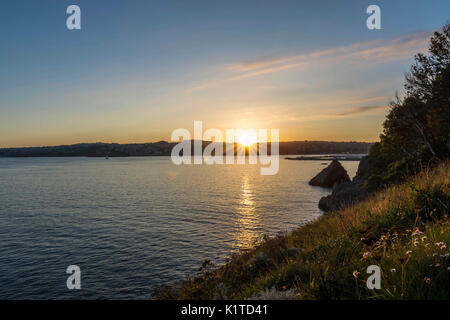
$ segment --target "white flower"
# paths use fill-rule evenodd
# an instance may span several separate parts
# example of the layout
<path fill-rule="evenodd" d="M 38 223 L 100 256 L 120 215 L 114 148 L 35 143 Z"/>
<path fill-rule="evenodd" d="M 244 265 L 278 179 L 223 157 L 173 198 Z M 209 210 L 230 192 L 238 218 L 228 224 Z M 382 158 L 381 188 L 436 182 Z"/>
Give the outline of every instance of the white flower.
<path fill-rule="evenodd" d="M 370 251 L 366 252 L 363 254 L 363 258 L 366 258 L 370 256 L 372 254 L 369 252 Z"/>
<path fill-rule="evenodd" d="M 405 252 L 407 253 L 405 254 L 409 255 L 413 252 L 410 250 L 409 250 Z"/>
<path fill-rule="evenodd" d="M 394 268 L 393 267 L 390 271 L 392 272 L 390 273 L 395 273 L 398 271 Z"/>
<path fill-rule="evenodd" d="M 443 242 L 438 242 L 434 244 L 439 247 L 441 249 L 445 249 L 446 248 L 446 244 Z"/>

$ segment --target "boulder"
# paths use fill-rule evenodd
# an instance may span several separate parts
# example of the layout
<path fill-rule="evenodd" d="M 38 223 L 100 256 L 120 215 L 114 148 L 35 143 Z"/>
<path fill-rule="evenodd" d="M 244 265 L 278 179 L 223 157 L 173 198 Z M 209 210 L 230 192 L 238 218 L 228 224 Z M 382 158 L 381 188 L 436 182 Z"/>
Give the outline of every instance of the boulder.
<path fill-rule="evenodd" d="M 347 182 L 335 186 L 333 189 L 332 194 L 328 196 L 322 197 L 319 202 L 319 208 L 325 212 L 334 211 L 341 209 L 363 199 L 366 195 L 366 193 L 362 188 L 361 190 L 361 185 L 351 182 Z"/>
<path fill-rule="evenodd" d="M 338 184 L 351 181 L 345 169 L 337 160 L 333 160 L 330 165 L 323 169 L 322 171 L 309 181 L 309 184 L 315 186 L 319 186 L 328 188 L 332 188 L 335 184 Z"/>
<path fill-rule="evenodd" d="M 356 175 L 351 182 L 349 181 L 340 184 L 334 185 L 331 195 L 327 196 L 321 198 L 319 202 L 319 208 L 326 212 L 335 211 L 350 205 L 354 204 L 354 203 L 364 199 L 367 195 L 367 193 L 363 188 L 364 181 L 367 174 L 368 162 L 366 157 L 360 161 Z"/>

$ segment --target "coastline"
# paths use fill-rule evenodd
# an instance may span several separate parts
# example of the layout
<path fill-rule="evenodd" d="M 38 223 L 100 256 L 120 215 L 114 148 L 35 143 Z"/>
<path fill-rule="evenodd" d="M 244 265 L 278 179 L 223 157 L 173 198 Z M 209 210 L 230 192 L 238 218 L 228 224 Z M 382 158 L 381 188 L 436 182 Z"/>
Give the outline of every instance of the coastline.
<path fill-rule="evenodd" d="M 285 159 L 290 160 L 306 160 L 327 161 L 331 161 L 335 160 L 340 161 L 361 161 L 364 157 L 366 155 L 361 155 L 357 154 L 355 155 L 346 155 L 338 156 L 334 155 L 330 156 L 307 156 L 289 157 L 285 157 Z"/>
<path fill-rule="evenodd" d="M 123 144 L 113 143 L 81 143 L 70 145 L 35 147 L 11 148 L 0 148 L 0 157 L 60 157 L 64 156 L 109 157 L 148 156 L 170 156 L 172 149 L 177 143 L 164 141 L 148 143 Z M 279 155 L 293 155 L 348 154 L 367 154 L 373 143 L 367 142 L 344 142 L 322 141 L 283 141 L 279 143 Z M 202 147 L 203 149 L 212 142 L 209 141 L 202 141 Z M 236 155 L 237 145 L 235 142 L 234 146 Z M 227 145 L 224 144 L 223 150 L 227 150 Z M 270 154 L 270 148 L 266 151 Z"/>
<path fill-rule="evenodd" d="M 446 162 L 434 169 L 428 169 L 404 182 L 370 195 L 367 199 L 333 213 L 323 215 L 316 220 L 291 232 L 267 239 L 251 250 L 231 256 L 224 266 L 216 266 L 206 260 L 197 275 L 184 279 L 174 286 L 166 285 L 156 289 L 152 298 L 159 299 L 400 299 L 439 299 L 448 297 L 450 288 L 446 285 L 450 279 L 450 273 L 446 270 L 450 263 L 444 256 L 433 258 L 435 243 L 450 243 L 450 223 L 445 217 L 450 197 L 450 164 Z M 365 268 L 373 264 L 381 266 L 385 278 L 383 290 L 371 291 L 366 286 Z M 428 205 L 422 201 L 423 197 L 431 197 L 435 203 L 433 216 L 428 215 Z M 404 283 L 393 270 L 401 270 L 408 276 L 408 282 Z M 439 260 L 439 267 L 428 272 L 430 260 Z M 412 243 L 418 234 L 423 239 L 418 246 Z"/>

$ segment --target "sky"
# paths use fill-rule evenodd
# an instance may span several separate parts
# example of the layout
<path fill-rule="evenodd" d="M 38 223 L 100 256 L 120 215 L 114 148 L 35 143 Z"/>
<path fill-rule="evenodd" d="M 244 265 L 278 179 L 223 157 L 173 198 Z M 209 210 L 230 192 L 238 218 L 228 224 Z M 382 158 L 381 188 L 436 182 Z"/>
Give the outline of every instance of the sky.
<path fill-rule="evenodd" d="M 68 144 L 83 142 L 110 142 L 125 143 L 170 140 L 172 131 L 178 128 L 192 129 L 194 120 L 203 120 L 203 128 L 232 129 L 279 129 L 281 141 L 295 140 L 378 141 L 389 103 L 397 92 L 402 93 L 405 73 L 413 62 L 414 53 L 427 51 L 429 36 L 450 19 L 450 0 L 436 0 L 432 2 L 414 0 L 364 1 L 360 0 L 324 1 L 222 1 L 46 0 L 2 0 L 0 11 L 0 147 L 34 146 Z M 76 3 L 81 9 L 81 30 L 68 30 L 66 26 L 66 7 Z M 366 7 L 376 3 L 381 9 L 381 30 L 369 30 L 366 26 Z"/>

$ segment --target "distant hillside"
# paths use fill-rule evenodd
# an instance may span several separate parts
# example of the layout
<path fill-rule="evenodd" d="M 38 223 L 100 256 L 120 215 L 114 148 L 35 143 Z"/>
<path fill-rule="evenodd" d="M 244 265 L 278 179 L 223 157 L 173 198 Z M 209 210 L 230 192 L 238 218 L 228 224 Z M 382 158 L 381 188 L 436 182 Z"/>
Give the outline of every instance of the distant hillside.
<path fill-rule="evenodd" d="M 103 157 L 107 155 L 111 157 L 142 156 L 167 156 L 171 154 L 171 150 L 176 143 L 171 143 L 164 141 L 153 143 L 130 144 L 102 143 L 83 143 L 71 145 L 40 147 L 10 148 L 4 148 L 0 149 L 0 157 L 62 157 L 75 156 L 98 157 Z M 280 142 L 279 149 L 281 155 L 314 154 L 340 154 L 344 153 L 355 154 L 367 154 L 372 144 L 373 143 L 359 142 L 339 142 L 317 141 L 297 141 L 293 142 Z M 203 141 L 203 146 L 207 146 L 210 142 Z"/>

